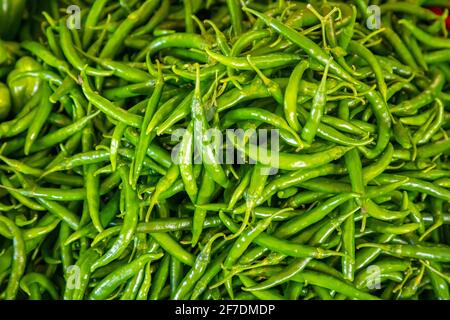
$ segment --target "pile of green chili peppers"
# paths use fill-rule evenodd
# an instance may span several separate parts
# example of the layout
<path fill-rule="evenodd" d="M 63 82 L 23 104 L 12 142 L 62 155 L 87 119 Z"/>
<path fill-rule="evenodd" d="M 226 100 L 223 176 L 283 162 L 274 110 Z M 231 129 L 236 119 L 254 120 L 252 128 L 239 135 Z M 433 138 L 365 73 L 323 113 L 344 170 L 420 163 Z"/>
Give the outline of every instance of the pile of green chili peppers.
<path fill-rule="evenodd" d="M 0 299 L 120 299 L 124 300 L 191 299 L 335 300 L 356 299 L 450 299 L 450 44 L 446 23 L 449 1 L 354 1 L 124 0 L 0 1 Z M 277 132 L 278 141 L 256 146 L 249 137 L 236 141 L 238 129 L 244 132 Z M 222 161 L 218 154 L 231 148 L 242 161 Z M 205 132 L 213 132 L 227 138 L 218 149 Z M 445 14 L 438 16 L 427 7 L 442 6 Z"/>

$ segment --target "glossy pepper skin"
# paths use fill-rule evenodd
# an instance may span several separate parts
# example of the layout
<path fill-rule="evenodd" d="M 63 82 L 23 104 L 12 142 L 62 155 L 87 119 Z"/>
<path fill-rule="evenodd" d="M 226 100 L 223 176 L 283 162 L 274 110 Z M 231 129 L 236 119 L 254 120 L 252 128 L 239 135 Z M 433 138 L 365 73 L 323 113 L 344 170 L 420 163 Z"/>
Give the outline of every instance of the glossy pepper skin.
<path fill-rule="evenodd" d="M 38 92 L 41 85 L 41 80 L 36 77 L 26 77 L 16 78 L 21 72 L 36 71 L 42 70 L 42 66 L 34 59 L 28 56 L 24 56 L 26 57 L 21 58 L 16 62 L 14 70 L 10 72 L 7 79 L 7 83 L 10 90 L 11 94 L 13 108 L 13 113 L 15 114 L 19 113 L 27 101 L 32 97 Z"/>
<path fill-rule="evenodd" d="M 27 4 L 27 0 L 0 0 L 0 38 L 6 40 L 14 39 L 18 32 L 20 27 L 22 18 Z"/>
<path fill-rule="evenodd" d="M 69 0 L 0 1 L 0 11 L 9 11 L 0 24 L 0 299 L 48 300 L 261 299 L 269 300 L 422 299 L 449 300 L 450 240 L 450 111 L 450 41 L 444 25 L 447 13 L 440 17 L 428 9 L 429 4 L 450 4 L 447 0 L 404 1 L 379 1 L 381 29 L 367 26 L 370 13 L 369 0 L 342 1 L 134 0 L 72 0 L 81 10 L 80 29 L 67 26 Z"/>

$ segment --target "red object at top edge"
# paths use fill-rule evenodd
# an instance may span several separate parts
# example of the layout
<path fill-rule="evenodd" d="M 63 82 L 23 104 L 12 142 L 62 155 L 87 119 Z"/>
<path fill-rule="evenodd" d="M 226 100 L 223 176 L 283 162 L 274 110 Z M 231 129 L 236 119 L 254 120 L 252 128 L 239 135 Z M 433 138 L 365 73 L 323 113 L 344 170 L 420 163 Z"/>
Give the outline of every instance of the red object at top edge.
<path fill-rule="evenodd" d="M 440 7 L 429 7 L 431 8 L 427 8 L 429 9 L 433 12 L 438 15 L 442 15 L 444 11 L 444 9 Z M 446 19 L 446 26 L 449 31 L 450 29 L 450 14 Z"/>

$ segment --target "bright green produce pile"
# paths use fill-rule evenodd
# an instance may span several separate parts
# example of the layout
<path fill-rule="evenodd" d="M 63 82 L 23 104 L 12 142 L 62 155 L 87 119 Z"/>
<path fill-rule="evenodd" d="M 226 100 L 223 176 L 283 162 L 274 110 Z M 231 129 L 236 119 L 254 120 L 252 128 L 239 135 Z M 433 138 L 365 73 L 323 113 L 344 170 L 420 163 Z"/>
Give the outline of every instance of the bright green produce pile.
<path fill-rule="evenodd" d="M 314 1 L 309 4 L 291 1 L 149 0 L 112 1 L 104 0 L 36 1 L 0 0 L 0 195 L 0 299 L 450 299 L 450 204 L 450 131 L 450 39 L 445 28 L 446 12 L 442 17 L 425 8 L 427 4 L 439 5 L 447 1 L 378 1 L 381 17 L 378 22 L 364 1 Z M 229 143 L 222 148 L 238 148 L 247 163 L 221 163 L 206 131 L 213 128 L 225 135 L 225 129 L 278 129 L 280 152 L 264 153 L 265 148 Z M 81 18 L 78 22 L 76 10 L 66 15 L 68 5 L 79 5 Z M 203 161 L 192 161 L 198 150 Z M 267 175 L 270 166 L 279 170 Z"/>

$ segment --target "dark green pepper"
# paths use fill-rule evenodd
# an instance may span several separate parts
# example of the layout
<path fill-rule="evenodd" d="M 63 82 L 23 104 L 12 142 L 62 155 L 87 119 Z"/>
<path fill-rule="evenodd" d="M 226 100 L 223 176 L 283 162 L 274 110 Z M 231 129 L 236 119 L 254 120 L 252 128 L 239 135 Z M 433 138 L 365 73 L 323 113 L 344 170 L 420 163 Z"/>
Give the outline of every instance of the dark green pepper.
<path fill-rule="evenodd" d="M 21 21 L 25 10 L 27 0 L 0 0 L 0 37 L 7 40 L 14 39 L 19 30 L 21 25 Z"/>
<path fill-rule="evenodd" d="M 13 104 L 13 110 L 16 115 L 25 104 L 32 96 L 36 94 L 39 89 L 41 82 L 40 78 L 34 77 L 24 77 L 16 78 L 20 73 L 30 71 L 37 71 L 42 69 L 42 67 L 37 61 L 30 57 L 27 56 L 20 59 L 16 62 L 15 69 L 8 75 L 7 82 L 8 86 L 10 90 Z"/>

